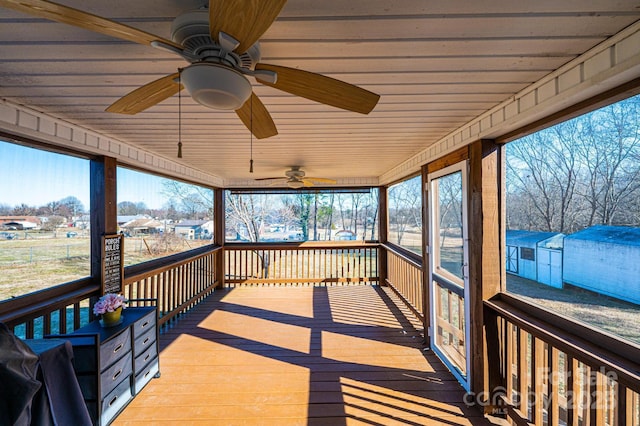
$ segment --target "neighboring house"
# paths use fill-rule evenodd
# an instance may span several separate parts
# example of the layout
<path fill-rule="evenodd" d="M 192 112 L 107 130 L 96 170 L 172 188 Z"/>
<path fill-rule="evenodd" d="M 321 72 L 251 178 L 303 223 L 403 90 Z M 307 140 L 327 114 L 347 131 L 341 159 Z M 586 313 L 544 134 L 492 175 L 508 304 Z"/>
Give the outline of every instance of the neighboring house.
<path fill-rule="evenodd" d="M 147 215 L 139 214 L 137 215 L 118 215 L 117 218 L 117 222 L 118 226 L 121 226 L 134 220 L 141 219 L 151 219 L 151 217 Z"/>
<path fill-rule="evenodd" d="M 562 288 L 562 251 L 564 234 L 552 232 L 547 232 L 516 230 L 506 230 L 506 272 L 558 288 Z"/>
<path fill-rule="evenodd" d="M 201 238 L 206 228 L 202 226 L 209 222 L 204 220 L 185 220 L 181 222 L 176 224 L 174 230 L 175 234 L 189 240 L 197 239 Z"/>
<path fill-rule="evenodd" d="M 80 229 L 90 229 L 90 215 L 81 215 L 83 216 L 74 217 L 73 220 L 73 226 Z"/>
<path fill-rule="evenodd" d="M 597 225 L 585 229 L 565 237 L 564 244 L 564 271 L 563 278 L 565 283 L 634 303 L 640 304 L 640 228 Z"/>
<path fill-rule="evenodd" d="M 120 226 L 121 230 L 125 231 L 129 235 L 133 236 L 140 235 L 145 235 L 154 234 L 162 232 L 164 228 L 164 224 L 160 221 L 154 219 L 148 218 L 142 218 L 138 219 L 135 219 Z"/>
<path fill-rule="evenodd" d="M 41 227 L 42 221 L 38 217 L 34 216 L 0 216 L 0 229 L 18 230 L 35 229 Z"/>

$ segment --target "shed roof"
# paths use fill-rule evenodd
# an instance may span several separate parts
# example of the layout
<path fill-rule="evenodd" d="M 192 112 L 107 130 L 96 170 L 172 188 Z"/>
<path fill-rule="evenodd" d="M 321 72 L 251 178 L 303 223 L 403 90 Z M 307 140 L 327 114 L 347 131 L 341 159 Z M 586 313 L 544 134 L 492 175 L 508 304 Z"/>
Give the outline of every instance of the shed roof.
<path fill-rule="evenodd" d="M 528 231 L 524 230 L 506 230 L 506 243 L 509 245 L 519 245 L 517 246 L 525 245 L 534 245 L 540 242 L 555 236 L 561 235 L 560 233 L 554 232 Z"/>
<path fill-rule="evenodd" d="M 208 222 L 205 220 L 184 220 L 174 226 L 177 228 L 180 227 L 196 227 L 201 226 Z"/>
<path fill-rule="evenodd" d="M 566 239 L 577 240 L 585 240 L 601 242 L 612 244 L 640 246 L 640 228 L 634 227 L 611 226 L 603 225 L 596 225 L 567 236 Z"/>

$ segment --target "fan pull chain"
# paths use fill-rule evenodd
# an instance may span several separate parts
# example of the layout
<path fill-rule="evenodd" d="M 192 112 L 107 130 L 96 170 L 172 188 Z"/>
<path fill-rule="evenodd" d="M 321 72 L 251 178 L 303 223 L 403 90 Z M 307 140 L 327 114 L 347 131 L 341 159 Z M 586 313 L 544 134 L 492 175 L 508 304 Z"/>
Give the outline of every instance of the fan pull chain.
<path fill-rule="evenodd" d="M 178 117 L 179 121 L 178 126 L 178 131 L 179 135 L 178 140 L 178 151 L 177 158 L 182 158 L 182 151 L 181 130 L 181 70 L 179 70 L 178 84 L 179 88 L 178 93 L 179 100 L 178 111 Z"/>
<path fill-rule="evenodd" d="M 252 154 L 253 134 L 253 127 L 252 129 L 253 120 L 252 103 L 253 93 L 250 98 L 250 165 L 249 172 L 253 174 L 253 161 Z"/>

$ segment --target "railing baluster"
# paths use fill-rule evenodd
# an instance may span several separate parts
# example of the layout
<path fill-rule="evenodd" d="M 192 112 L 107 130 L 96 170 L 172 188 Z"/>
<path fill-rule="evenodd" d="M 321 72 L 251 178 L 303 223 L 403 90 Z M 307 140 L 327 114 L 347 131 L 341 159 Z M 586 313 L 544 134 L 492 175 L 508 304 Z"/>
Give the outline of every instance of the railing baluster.
<path fill-rule="evenodd" d="M 516 409 L 507 409 L 507 417 L 514 424 L 532 423 L 536 425 L 546 424 L 550 425 L 565 424 L 569 426 L 630 426 L 640 424 L 640 401 L 638 397 L 640 386 L 638 379 L 638 358 L 635 347 L 628 345 L 616 353 L 604 345 L 595 342 L 609 337 L 599 335 L 596 331 L 586 328 L 581 329 L 579 333 L 570 333 L 551 322 L 546 322 L 515 307 L 505 301 L 485 301 L 485 309 L 490 309 L 490 315 L 496 315 L 504 321 L 508 329 L 508 336 L 501 348 L 508 364 L 503 376 L 507 384 L 506 391 Z M 527 395 L 535 395 L 535 400 L 528 399 Z M 519 404 L 515 397 L 520 396 Z"/>

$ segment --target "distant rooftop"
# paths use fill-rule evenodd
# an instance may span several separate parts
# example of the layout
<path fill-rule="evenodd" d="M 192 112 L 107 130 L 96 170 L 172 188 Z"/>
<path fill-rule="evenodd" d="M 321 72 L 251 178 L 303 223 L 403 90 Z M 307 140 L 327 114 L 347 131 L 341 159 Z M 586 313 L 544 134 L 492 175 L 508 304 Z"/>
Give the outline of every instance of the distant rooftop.
<path fill-rule="evenodd" d="M 508 243 L 518 245 L 531 245 L 536 244 L 540 242 L 561 234 L 556 232 L 529 231 L 523 230 L 506 230 L 506 239 Z"/>
<path fill-rule="evenodd" d="M 565 239 L 598 241 L 614 244 L 640 246 L 640 228 L 602 225 L 596 225 L 577 232 L 566 237 Z"/>

